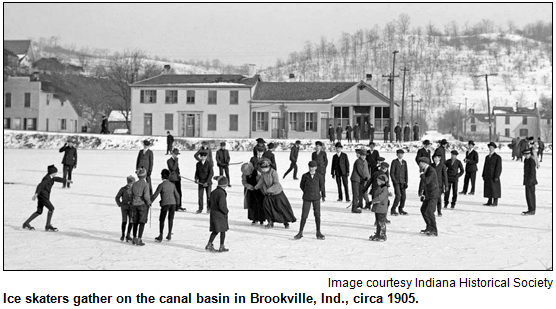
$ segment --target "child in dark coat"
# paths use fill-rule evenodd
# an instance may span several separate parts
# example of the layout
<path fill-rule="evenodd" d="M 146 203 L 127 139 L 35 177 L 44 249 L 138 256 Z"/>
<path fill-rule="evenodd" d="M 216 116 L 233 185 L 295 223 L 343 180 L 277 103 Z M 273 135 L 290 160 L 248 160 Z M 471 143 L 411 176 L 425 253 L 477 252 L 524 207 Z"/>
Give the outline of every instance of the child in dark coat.
<path fill-rule="evenodd" d="M 386 217 L 388 210 L 388 205 L 389 201 L 388 198 L 390 194 L 388 191 L 389 184 L 389 180 L 387 174 L 385 173 L 380 175 L 379 175 L 376 181 L 377 187 L 378 187 L 374 193 L 372 202 L 373 204 L 371 211 L 375 212 L 376 225 L 377 227 L 375 235 L 369 237 L 369 239 L 373 241 L 386 241 Z M 386 169 L 389 167 L 387 163 L 383 162 L 381 168 Z"/>
<path fill-rule="evenodd" d="M 130 235 L 133 224 L 131 211 L 132 203 L 132 186 L 135 181 L 134 177 L 130 175 L 127 178 L 127 185 L 121 188 L 118 192 L 115 198 L 116 203 L 120 207 L 122 216 L 122 221 L 121 228 L 122 234 L 120 239 L 121 241 L 126 240 L 126 242 L 133 241 Z M 129 220 L 129 224 L 127 227 L 127 234 L 125 234 L 126 230 L 126 225 Z"/>
<path fill-rule="evenodd" d="M 228 221 L 227 194 L 225 190 L 228 184 L 227 178 L 224 176 L 218 176 L 213 178 L 218 181 L 218 187 L 211 193 L 209 202 L 210 212 L 210 226 L 209 230 L 211 233 L 208 243 L 205 248 L 208 252 L 226 252 L 230 250 L 224 247 L 226 232 L 229 228 Z M 219 250 L 216 250 L 213 245 L 213 241 L 220 232 L 220 246 Z"/>
<path fill-rule="evenodd" d="M 160 203 L 161 209 L 159 219 L 159 236 L 155 238 L 155 241 L 161 242 L 164 229 L 164 222 L 166 218 L 166 215 L 168 215 L 168 234 L 166 238 L 169 242 L 171 239 L 174 216 L 178 202 L 177 201 L 181 198 L 174 184 L 168 180 L 171 172 L 167 169 L 163 169 L 161 173 L 162 181 L 158 186 L 155 192 L 152 197 L 152 203 L 157 198 L 160 193 L 161 197 Z"/>
<path fill-rule="evenodd" d="M 303 236 L 303 230 L 312 204 L 315 218 L 316 228 L 316 238 L 324 241 L 325 237 L 320 231 L 320 201 L 324 188 L 324 181 L 322 177 L 319 173 L 316 173 L 317 165 L 317 161 L 309 161 L 309 171 L 302 176 L 300 183 L 300 187 L 303 192 L 303 197 L 302 216 L 299 233 L 293 237 L 300 240 Z"/>
<path fill-rule="evenodd" d="M 54 165 L 50 165 L 47 169 L 47 175 L 44 176 L 40 184 L 37 186 L 36 191 L 32 199 L 34 201 L 38 199 L 36 212 L 31 215 L 23 224 L 23 229 L 35 230 L 30 224 L 30 222 L 40 215 L 41 215 L 45 206 L 48 210 L 47 219 L 45 229 L 47 231 L 53 231 L 55 232 L 59 230 L 51 225 L 51 221 L 53 214 L 55 208 L 49 200 L 50 196 L 51 189 L 55 181 L 56 182 L 60 182 L 64 184 L 69 183 L 73 181 L 59 177 L 55 177 L 58 171 Z"/>

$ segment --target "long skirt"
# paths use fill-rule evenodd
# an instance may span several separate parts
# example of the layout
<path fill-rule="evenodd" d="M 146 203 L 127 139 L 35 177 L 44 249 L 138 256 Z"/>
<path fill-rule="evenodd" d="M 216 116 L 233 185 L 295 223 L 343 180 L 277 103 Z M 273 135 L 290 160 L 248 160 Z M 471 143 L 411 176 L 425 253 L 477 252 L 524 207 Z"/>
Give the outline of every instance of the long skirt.
<path fill-rule="evenodd" d="M 266 217 L 263 206 L 264 196 L 261 190 L 246 190 L 244 198 L 245 200 L 245 205 L 248 210 L 248 219 L 252 221 L 259 222 L 264 222 Z"/>
<path fill-rule="evenodd" d="M 296 221 L 292 208 L 287 198 L 283 192 L 276 195 L 268 195 L 264 197 L 264 210 L 266 217 L 269 222 L 273 222 L 284 223 L 292 222 L 292 223 Z"/>

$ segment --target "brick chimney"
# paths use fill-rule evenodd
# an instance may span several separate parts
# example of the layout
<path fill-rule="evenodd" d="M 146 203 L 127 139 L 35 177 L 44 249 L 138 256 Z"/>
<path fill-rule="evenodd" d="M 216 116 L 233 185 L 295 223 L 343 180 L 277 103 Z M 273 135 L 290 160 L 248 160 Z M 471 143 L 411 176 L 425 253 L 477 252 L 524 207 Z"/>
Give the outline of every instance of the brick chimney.
<path fill-rule="evenodd" d="M 295 81 L 295 74 L 291 73 L 289 75 L 289 82 L 291 82 Z"/>
<path fill-rule="evenodd" d="M 515 110 L 517 113 L 518 109 L 518 104 L 520 103 L 516 102 L 516 106 Z"/>
<path fill-rule="evenodd" d="M 162 74 L 170 74 L 171 68 L 171 66 L 167 64 L 168 65 L 164 65 L 164 69 Z"/>
<path fill-rule="evenodd" d="M 372 74 L 366 74 L 366 80 L 365 80 L 367 84 L 370 84 L 372 80 Z"/>

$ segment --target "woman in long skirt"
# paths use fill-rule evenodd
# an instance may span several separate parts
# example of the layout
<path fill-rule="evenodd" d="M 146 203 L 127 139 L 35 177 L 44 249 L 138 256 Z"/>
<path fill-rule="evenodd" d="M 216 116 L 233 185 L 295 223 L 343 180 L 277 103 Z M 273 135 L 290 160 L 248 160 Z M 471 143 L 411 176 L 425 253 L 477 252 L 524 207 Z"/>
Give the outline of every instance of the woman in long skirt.
<path fill-rule="evenodd" d="M 270 161 L 264 158 L 259 161 L 259 165 L 261 173 L 261 177 L 254 189 L 260 189 L 264 195 L 263 205 L 265 214 L 268 221 L 267 228 L 273 228 L 274 222 L 283 223 L 285 228 L 289 228 L 289 223 L 292 223 L 296 221 L 293 211 L 279 181 L 279 177 L 276 171 L 270 167 Z"/>
<path fill-rule="evenodd" d="M 242 176 L 242 183 L 244 187 L 244 209 L 248 209 L 248 219 L 252 221 L 252 225 L 254 225 L 258 222 L 262 225 L 265 219 L 265 215 L 263 207 L 263 202 L 264 196 L 260 190 L 255 190 L 255 186 L 260 178 L 254 166 L 250 163 L 246 163 L 241 166 Z"/>

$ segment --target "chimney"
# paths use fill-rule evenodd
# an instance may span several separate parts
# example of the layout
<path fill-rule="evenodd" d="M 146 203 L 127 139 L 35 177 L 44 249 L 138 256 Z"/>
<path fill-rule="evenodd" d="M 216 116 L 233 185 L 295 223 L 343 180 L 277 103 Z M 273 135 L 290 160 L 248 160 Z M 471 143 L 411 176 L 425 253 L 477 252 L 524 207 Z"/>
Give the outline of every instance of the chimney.
<path fill-rule="evenodd" d="M 472 115 L 474 115 L 474 109 L 469 109 L 469 113 Z"/>
<path fill-rule="evenodd" d="M 32 81 L 39 81 L 39 72 L 33 72 L 30 79 Z"/>
<path fill-rule="evenodd" d="M 295 74 L 291 73 L 289 75 L 289 81 L 292 82 L 295 80 Z"/>
<path fill-rule="evenodd" d="M 249 77 L 253 77 L 256 73 L 256 65 L 254 64 L 248 64 L 249 68 Z"/>
<path fill-rule="evenodd" d="M 537 104 L 535 101 L 534 106 L 534 110 L 538 109 L 537 108 Z"/>
<path fill-rule="evenodd" d="M 517 113 L 518 109 L 518 102 L 516 102 L 516 106 L 515 110 Z"/>
<path fill-rule="evenodd" d="M 372 74 L 366 74 L 366 83 L 369 84 L 371 83 L 372 79 Z"/>
<path fill-rule="evenodd" d="M 167 64 L 168 65 L 164 65 L 163 75 L 164 74 L 170 74 L 171 66 Z"/>

